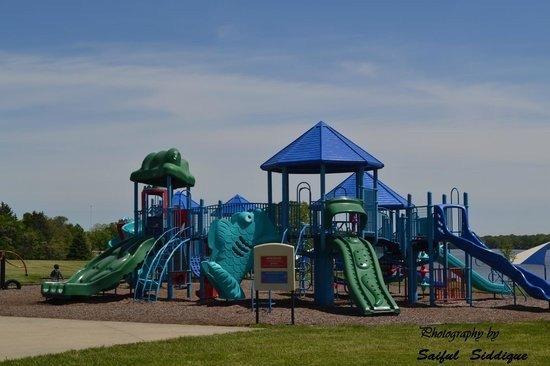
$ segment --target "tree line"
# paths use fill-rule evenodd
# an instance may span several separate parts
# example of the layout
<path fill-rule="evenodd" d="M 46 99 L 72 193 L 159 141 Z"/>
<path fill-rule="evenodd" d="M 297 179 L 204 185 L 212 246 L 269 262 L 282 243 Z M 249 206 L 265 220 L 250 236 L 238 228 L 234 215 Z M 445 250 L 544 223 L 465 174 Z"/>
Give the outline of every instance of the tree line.
<path fill-rule="evenodd" d="M 80 225 L 70 223 L 66 217 L 61 216 L 49 217 L 42 212 L 35 211 L 24 213 L 21 218 L 17 217 L 10 206 L 4 202 L 0 202 L 0 250 L 11 250 L 17 252 L 25 259 L 77 259 L 82 260 L 91 259 L 93 251 L 104 250 L 109 240 L 117 235 L 116 223 L 95 225 L 91 230 L 85 231 Z"/>
<path fill-rule="evenodd" d="M 517 235 L 513 234 L 505 235 L 500 235 L 496 236 L 490 235 L 483 236 L 482 239 L 490 248 L 505 248 L 509 247 L 515 249 L 525 250 L 544 243 L 550 242 L 550 234 L 540 234 L 524 235 Z"/>
<path fill-rule="evenodd" d="M 116 223 L 98 224 L 86 232 L 80 225 L 70 223 L 66 217 L 61 216 L 49 217 L 42 212 L 33 211 L 26 213 L 19 219 L 9 205 L 0 201 L 0 249 L 16 251 L 26 259 L 90 259 L 94 251 L 101 251 L 105 249 L 109 240 L 117 236 Z M 550 242 L 550 234 L 518 235 L 497 235 L 499 236 L 487 235 L 481 238 L 489 247 L 504 250 L 519 249 L 524 250 L 546 242 Z M 307 222 L 308 209 L 300 206 L 300 214 L 302 221 Z"/>

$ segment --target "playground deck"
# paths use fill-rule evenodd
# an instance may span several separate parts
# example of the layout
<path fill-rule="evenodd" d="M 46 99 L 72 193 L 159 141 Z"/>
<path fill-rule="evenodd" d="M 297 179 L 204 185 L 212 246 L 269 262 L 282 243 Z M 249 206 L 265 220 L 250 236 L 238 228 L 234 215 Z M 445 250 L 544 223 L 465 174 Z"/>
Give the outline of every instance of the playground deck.
<path fill-rule="evenodd" d="M 250 300 L 228 303 L 221 301 L 214 301 L 208 306 L 200 306 L 194 297 L 192 300 L 159 301 L 155 303 L 137 302 L 130 298 L 128 289 L 120 288 L 117 294 L 109 293 L 77 302 L 67 302 L 62 307 L 41 297 L 38 286 L 25 286 L 19 291 L 4 291 L 0 293 L 0 316 L 11 316 L 140 322 L 177 324 L 228 325 L 248 325 L 254 323 L 254 315 L 250 308 Z M 357 309 L 350 307 L 347 299 L 337 299 L 338 307 L 326 309 L 315 306 L 311 295 L 297 301 L 296 320 L 298 324 L 319 324 L 323 325 L 352 324 L 364 325 L 397 323 L 406 324 L 467 323 L 488 322 L 518 322 L 532 320 L 550 320 L 550 312 L 547 301 L 518 298 L 516 307 L 511 298 L 493 300 L 493 296 L 475 293 L 474 307 L 470 307 L 463 301 L 452 302 L 435 307 L 427 307 L 426 298 L 413 307 L 407 306 L 403 294 L 394 296 L 401 309 L 401 316 L 363 317 Z M 275 324 L 284 324 L 290 321 L 290 301 L 288 297 L 278 295 L 273 297 L 276 304 L 271 313 L 261 312 L 262 323 Z M 243 284 L 243 289 L 251 289 L 246 280 Z M 176 292 L 176 296 L 182 297 L 182 293 Z M 393 293 L 397 292 L 397 288 L 392 288 Z"/>

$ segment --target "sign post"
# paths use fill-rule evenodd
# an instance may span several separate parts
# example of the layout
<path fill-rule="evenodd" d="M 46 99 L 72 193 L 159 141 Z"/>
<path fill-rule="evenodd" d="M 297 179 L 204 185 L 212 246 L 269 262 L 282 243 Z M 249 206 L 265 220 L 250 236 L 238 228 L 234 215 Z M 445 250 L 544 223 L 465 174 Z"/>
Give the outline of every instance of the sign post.
<path fill-rule="evenodd" d="M 288 244 L 274 243 L 269 243 L 254 246 L 254 283 L 256 299 L 256 323 L 259 323 L 259 291 L 282 291 L 291 293 L 291 323 L 294 324 L 295 320 L 294 314 L 295 302 L 295 262 L 294 247 Z"/>

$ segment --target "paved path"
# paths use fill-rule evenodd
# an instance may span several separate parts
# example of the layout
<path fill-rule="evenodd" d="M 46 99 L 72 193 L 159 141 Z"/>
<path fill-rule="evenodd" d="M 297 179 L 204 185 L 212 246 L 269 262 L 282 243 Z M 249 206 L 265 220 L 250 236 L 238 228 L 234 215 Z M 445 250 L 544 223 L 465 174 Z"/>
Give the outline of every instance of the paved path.
<path fill-rule="evenodd" d="M 236 327 L 159 324 L 125 322 L 93 321 L 61 319 L 32 318 L 14 317 L 0 317 L 0 360 L 19 358 L 86 348 L 159 340 L 184 336 L 194 336 L 218 334 L 250 330 L 250 328 Z"/>

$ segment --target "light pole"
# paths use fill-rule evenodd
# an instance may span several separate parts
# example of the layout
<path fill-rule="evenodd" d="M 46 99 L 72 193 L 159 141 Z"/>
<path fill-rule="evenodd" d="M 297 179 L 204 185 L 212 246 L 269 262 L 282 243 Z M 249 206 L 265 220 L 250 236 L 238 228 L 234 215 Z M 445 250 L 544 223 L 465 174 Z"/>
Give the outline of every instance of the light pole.
<path fill-rule="evenodd" d="M 92 218 L 93 206 L 94 205 L 90 204 L 89 221 L 89 227 L 91 230 L 92 226 Z"/>

